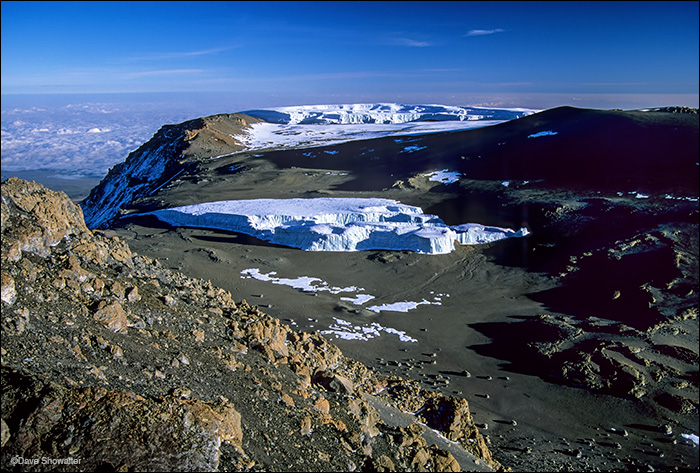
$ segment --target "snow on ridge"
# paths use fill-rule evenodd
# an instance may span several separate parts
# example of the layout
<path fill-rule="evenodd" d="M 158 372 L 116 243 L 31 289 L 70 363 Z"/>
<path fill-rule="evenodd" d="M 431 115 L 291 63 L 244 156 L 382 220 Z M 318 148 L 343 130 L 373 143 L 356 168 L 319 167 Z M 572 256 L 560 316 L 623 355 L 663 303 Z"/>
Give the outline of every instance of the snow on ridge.
<path fill-rule="evenodd" d="M 314 199 L 262 199 L 212 202 L 146 212 L 173 226 L 203 227 L 244 233 L 272 243 L 309 251 L 357 251 L 378 249 L 395 250 L 407 250 L 425 254 L 443 254 L 453 252 L 455 242 L 472 245 L 491 242 L 512 237 L 522 237 L 528 234 L 527 229 L 515 230 L 472 224 L 467 224 L 449 227 L 437 216 L 423 213 L 420 208 L 406 205 L 394 200 L 374 198 L 318 198 Z"/>
<path fill-rule="evenodd" d="M 541 110 L 518 108 L 500 108 L 466 107 L 439 105 L 410 105 L 391 103 L 371 103 L 367 104 L 309 105 L 251 110 L 240 112 L 266 121 L 253 124 L 243 134 L 235 136 L 248 150 L 287 148 L 306 148 L 333 145 L 355 140 L 362 140 L 401 135 L 413 135 L 460 131 L 490 126 L 536 113 Z"/>
<path fill-rule="evenodd" d="M 296 124 L 356 124 L 363 123 L 394 124 L 429 120 L 438 121 L 499 119 L 504 120 L 523 117 L 539 110 L 518 108 L 517 109 L 449 106 L 433 104 L 419 105 L 412 105 L 393 103 L 361 103 L 359 104 L 311 105 L 293 106 L 244 111 L 242 113 L 261 118 L 273 123 Z"/>
<path fill-rule="evenodd" d="M 440 171 L 434 171 L 423 175 L 431 181 L 440 182 L 444 184 L 449 184 L 453 183 L 458 182 L 461 175 L 461 173 L 454 171 L 449 171 L 449 169 L 444 169 Z"/>
<path fill-rule="evenodd" d="M 275 149 L 309 148 L 335 145 L 357 140 L 366 140 L 401 135 L 420 135 L 468 130 L 502 123 L 506 120 L 468 120 L 466 121 L 450 121 L 432 122 L 420 121 L 397 124 L 381 124 L 371 123 L 338 125 L 332 124 L 302 124 L 256 123 L 251 125 L 244 134 L 233 136 L 244 145 L 247 151 Z"/>
<path fill-rule="evenodd" d="M 156 148 L 148 148 L 141 150 L 139 154 L 125 161 L 122 172 L 112 179 L 103 180 L 104 185 L 99 194 L 91 194 L 82 204 L 85 221 L 89 228 L 99 228 L 117 215 L 120 208 L 145 190 L 152 183 L 164 174 L 167 162 L 164 157 L 172 153 L 173 143 L 166 142 L 161 144 Z"/>
<path fill-rule="evenodd" d="M 543 131 L 529 135 L 528 138 L 536 138 L 546 136 L 551 136 L 556 135 L 559 133 L 558 132 L 547 130 L 548 131 Z"/>

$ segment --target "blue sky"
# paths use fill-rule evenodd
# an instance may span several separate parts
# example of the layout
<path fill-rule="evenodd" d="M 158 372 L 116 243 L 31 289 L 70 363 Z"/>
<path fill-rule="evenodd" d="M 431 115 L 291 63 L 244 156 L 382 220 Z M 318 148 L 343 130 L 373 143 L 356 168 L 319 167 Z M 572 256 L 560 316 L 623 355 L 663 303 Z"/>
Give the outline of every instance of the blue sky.
<path fill-rule="evenodd" d="M 2 94 L 149 92 L 223 92 L 241 97 L 243 108 L 318 103 L 374 102 L 437 103 L 460 105 L 521 106 L 540 108 L 566 104 L 605 108 L 672 105 L 698 106 L 699 2 L 203 2 L 2 2 L 1 22 Z"/>

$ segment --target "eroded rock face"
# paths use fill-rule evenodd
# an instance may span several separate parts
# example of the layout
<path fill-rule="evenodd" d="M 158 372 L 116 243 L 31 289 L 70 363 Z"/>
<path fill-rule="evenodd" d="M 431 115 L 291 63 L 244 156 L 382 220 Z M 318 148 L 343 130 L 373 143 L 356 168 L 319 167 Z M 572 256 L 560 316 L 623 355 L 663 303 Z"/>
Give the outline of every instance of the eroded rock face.
<path fill-rule="evenodd" d="M 22 252 L 34 253 L 40 256 L 48 256 L 51 248 L 67 237 L 81 236 L 89 233 L 79 207 L 71 202 L 64 193 L 55 192 L 45 188 L 39 184 L 25 181 L 12 177 L 3 183 L 2 202 L 2 218 L 1 223 L 3 238 L 3 257 L 15 261 L 20 260 Z"/>
<path fill-rule="evenodd" d="M 12 371 L 3 369 L 2 380 L 10 386 L 3 393 L 3 416 L 11 433 L 4 447 L 8 450 L 22 452 L 23 458 L 76 458 L 81 470 L 94 471 L 102 469 L 114 470 L 126 467 L 130 470 L 191 471 L 211 471 L 218 469 L 221 441 L 228 441 L 239 447 L 242 440 L 240 416 L 233 406 L 202 402 L 198 400 L 185 400 L 172 396 L 148 399 L 128 391 L 119 391 L 98 387 L 79 389 L 69 389 Z"/>
<path fill-rule="evenodd" d="M 12 470 L 12 457 L 70 459 L 77 464 L 24 464 L 26 470 L 100 469 L 179 471 L 233 470 L 238 471 L 344 471 L 368 469 L 386 471 L 457 471 L 461 469 L 455 457 L 423 439 L 424 424 L 461 444 L 486 471 L 499 468 L 475 429 L 465 401 L 423 391 L 417 383 L 378 376 L 367 367 L 344 356 L 338 348 L 319 335 L 299 332 L 243 301 L 235 303 L 228 292 L 203 281 L 163 268 L 156 260 L 134 254 L 123 241 L 90 232 L 83 223 L 81 211 L 66 196 L 12 178 L 2 184 L 2 434 L 2 470 Z M 423 412 L 406 427 L 391 427 L 383 422 L 379 406 L 395 406 L 407 412 Z M 382 403 L 369 404 L 369 397 Z"/>
<path fill-rule="evenodd" d="M 104 228 L 114 219 L 118 217 L 120 210 L 135 200 L 149 195 L 167 184 L 171 179 L 195 168 L 197 161 L 203 158 L 240 151 L 244 147 L 233 136 L 243 134 L 246 127 L 261 120 L 241 114 L 221 114 L 187 121 L 176 125 L 165 125 L 146 143 L 130 154 L 125 161 L 114 166 L 83 203 L 86 221 L 90 228 Z"/>

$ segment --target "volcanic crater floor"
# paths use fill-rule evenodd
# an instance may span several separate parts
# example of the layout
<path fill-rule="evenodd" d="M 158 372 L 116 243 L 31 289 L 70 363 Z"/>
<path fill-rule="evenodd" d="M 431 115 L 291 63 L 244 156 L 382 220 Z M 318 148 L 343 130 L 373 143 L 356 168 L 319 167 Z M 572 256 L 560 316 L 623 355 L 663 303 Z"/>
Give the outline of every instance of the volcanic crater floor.
<path fill-rule="evenodd" d="M 602 213 L 585 204 L 583 196 L 539 189 L 525 198 L 514 189 L 508 198 L 529 202 L 534 236 L 479 246 L 463 246 L 447 255 L 421 255 L 406 251 L 308 252 L 269 244 L 241 234 L 196 228 L 171 228 L 153 219 L 133 218 L 105 234 L 122 237 L 138 253 L 157 258 L 166 266 L 206 279 L 300 330 L 321 332 L 348 355 L 383 373 L 420 381 L 426 388 L 467 399 L 476 422 L 498 461 L 516 471 L 698 469 L 697 445 L 680 434 L 697 432 L 698 385 L 697 310 L 678 311 L 681 316 L 653 319 L 658 310 L 640 313 L 634 327 L 598 314 L 569 311 L 549 298 L 536 296 L 571 287 L 572 307 L 585 306 L 585 297 L 599 298 L 601 289 L 587 280 L 586 256 L 619 251 L 618 262 L 627 263 L 625 245 L 647 245 L 649 251 L 664 245 L 697 266 L 697 226 L 681 222 L 660 229 L 652 204 L 629 198 L 618 204 L 624 218 L 645 219 L 648 227 L 656 228 L 657 241 L 647 241 L 620 228 L 594 242 L 571 239 L 573 243 L 556 245 L 541 236 L 550 227 L 566 228 L 574 221 L 592 235 L 609 224 L 609 198 Z M 677 308 L 698 297 L 677 267 L 675 272 L 654 275 L 660 280 L 639 281 L 623 295 L 636 301 L 618 305 L 620 315 L 626 315 L 657 288 L 656 299 L 678 297 Z M 349 291 L 299 289 L 278 281 L 303 277 L 316 278 L 315 285 Z M 366 307 L 409 301 L 425 303 L 405 312 L 371 311 Z M 375 298 L 360 305 L 352 301 L 359 294 L 370 294 Z M 268 278 L 264 281 L 241 273 L 252 268 Z M 438 210 L 449 195 L 429 196 Z M 621 298 L 613 292 L 604 296 L 612 302 Z M 182 195 L 183 188 L 175 184 L 173 194 Z M 666 290 L 673 280 L 680 290 Z M 373 323 L 387 329 L 372 332 Z M 411 341 L 402 340 L 395 332 L 404 333 Z M 358 339 L 358 333 L 375 334 Z"/>

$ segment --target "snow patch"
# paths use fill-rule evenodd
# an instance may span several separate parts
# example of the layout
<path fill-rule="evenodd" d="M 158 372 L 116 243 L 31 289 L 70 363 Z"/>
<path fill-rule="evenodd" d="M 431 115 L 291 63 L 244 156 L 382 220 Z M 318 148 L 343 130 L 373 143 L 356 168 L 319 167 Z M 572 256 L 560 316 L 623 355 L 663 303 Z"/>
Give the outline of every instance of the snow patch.
<path fill-rule="evenodd" d="M 420 146 L 412 145 L 404 148 L 401 152 L 402 153 L 411 153 L 428 148 L 425 146 Z"/>
<path fill-rule="evenodd" d="M 436 171 L 429 173 L 423 175 L 431 181 L 440 182 L 444 184 L 450 184 L 459 181 L 459 177 L 461 176 L 461 173 L 452 171 L 449 171 L 449 169 L 444 169 L 440 171 Z"/>
<path fill-rule="evenodd" d="M 424 299 L 421 302 L 407 301 L 385 304 L 378 306 L 372 306 L 367 308 L 367 310 L 377 313 L 383 311 L 400 312 L 404 312 L 404 313 L 417 308 L 420 305 L 441 305 L 441 302 L 431 302 Z"/>
<path fill-rule="evenodd" d="M 280 285 L 284 285 L 306 292 L 319 292 L 326 291 L 332 294 L 337 294 L 345 292 L 354 292 L 361 291 L 364 289 L 353 286 L 345 287 L 339 287 L 331 286 L 326 282 L 314 277 L 304 276 L 293 278 L 282 278 L 274 277 L 277 273 L 273 271 L 267 274 L 263 274 L 256 268 L 241 270 L 242 278 L 247 277 Z"/>
<path fill-rule="evenodd" d="M 371 300 L 375 298 L 376 297 L 368 294 L 357 294 L 354 298 L 346 297 L 341 297 L 340 300 L 347 301 L 351 302 L 356 305 L 362 305 Z"/>
<path fill-rule="evenodd" d="M 681 434 L 682 437 L 687 439 L 691 441 L 696 446 L 698 446 L 700 444 L 700 440 L 698 436 L 699 435 L 691 434 Z"/>
<path fill-rule="evenodd" d="M 528 138 L 536 138 L 544 136 L 550 136 L 558 134 L 558 132 L 557 132 L 549 130 L 548 131 L 544 131 L 529 135 Z"/>
<path fill-rule="evenodd" d="M 335 295 L 342 293 L 356 293 L 366 289 L 354 286 L 342 287 L 332 286 L 319 278 L 307 276 L 302 276 L 294 278 L 283 278 L 274 276 L 278 273 L 273 271 L 266 274 L 260 272 L 258 268 L 243 269 L 240 274 L 242 279 L 254 279 L 280 285 L 285 285 L 294 289 L 309 293 L 320 292 L 328 292 Z M 378 314 L 383 311 L 407 312 L 416 308 L 421 305 L 441 305 L 441 296 L 449 297 L 449 294 L 439 294 L 439 297 L 433 297 L 433 303 L 424 299 L 420 302 L 407 301 L 384 304 L 380 306 L 373 306 L 367 309 Z M 374 295 L 364 294 L 356 294 L 355 297 L 340 297 L 340 300 L 351 302 L 356 305 L 362 305 L 376 297 Z"/>
<path fill-rule="evenodd" d="M 357 340 L 366 341 L 380 336 L 382 332 L 397 335 L 400 341 L 414 343 L 418 342 L 418 340 L 409 336 L 405 332 L 390 328 L 384 327 L 376 322 L 369 324 L 359 325 L 355 325 L 345 320 L 334 317 L 335 324 L 330 325 L 328 330 L 319 331 L 323 335 L 333 335 L 337 338 L 348 340 Z"/>
<path fill-rule="evenodd" d="M 666 194 L 664 197 L 665 199 L 680 200 L 684 200 L 688 201 L 697 202 L 699 201 L 699 198 L 695 197 L 677 197 L 670 194 Z"/>

